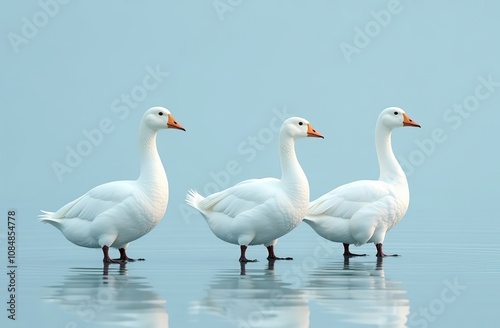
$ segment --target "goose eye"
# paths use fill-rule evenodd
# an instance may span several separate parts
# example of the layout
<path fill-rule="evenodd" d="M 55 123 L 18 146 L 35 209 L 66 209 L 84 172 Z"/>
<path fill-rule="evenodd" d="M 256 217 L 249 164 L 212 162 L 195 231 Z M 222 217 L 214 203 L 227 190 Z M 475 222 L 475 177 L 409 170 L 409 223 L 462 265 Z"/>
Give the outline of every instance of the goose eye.
<path fill-rule="evenodd" d="M 302 126 L 303 124 L 303 122 L 301 122 L 297 123 Z"/>
<path fill-rule="evenodd" d="M 396 111 L 395 110 L 394 115 L 397 115 L 400 114 Z"/>
<path fill-rule="evenodd" d="M 163 115 L 163 112 L 161 112 L 157 113 L 161 116 Z"/>

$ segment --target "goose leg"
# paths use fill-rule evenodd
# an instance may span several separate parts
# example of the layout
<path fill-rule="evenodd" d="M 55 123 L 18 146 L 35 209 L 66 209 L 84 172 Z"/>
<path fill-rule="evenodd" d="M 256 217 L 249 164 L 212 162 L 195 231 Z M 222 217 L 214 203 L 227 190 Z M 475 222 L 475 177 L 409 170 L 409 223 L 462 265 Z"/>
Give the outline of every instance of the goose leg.
<path fill-rule="evenodd" d="M 344 243 L 343 242 L 344 250 L 344 254 L 342 254 L 346 257 L 364 256 L 366 256 L 366 254 L 359 254 L 351 253 L 349 250 L 349 248 L 350 244 Z"/>
<path fill-rule="evenodd" d="M 114 259 L 115 261 L 120 262 L 132 262 L 136 261 L 136 259 L 129 258 L 126 253 L 126 252 L 125 248 L 120 248 L 119 250 L 120 254 L 120 258 L 118 259 Z M 137 261 L 143 261 L 146 259 L 142 258 L 137 259 Z"/>
<path fill-rule="evenodd" d="M 103 246 L 102 249 L 104 257 L 103 260 L 104 263 L 120 263 L 120 260 L 115 260 L 110 258 L 109 255 L 109 247 L 107 246 Z"/>
<path fill-rule="evenodd" d="M 109 267 L 111 263 L 105 262 L 103 264 L 103 277 L 104 277 L 108 276 L 109 272 Z M 119 271 L 120 275 L 122 275 L 126 273 L 126 262 L 120 262 L 119 265 Z"/>
<path fill-rule="evenodd" d="M 267 246 L 268 254 L 267 260 L 293 260 L 293 258 L 289 257 L 284 257 L 286 258 L 281 257 L 277 257 L 274 252 L 274 246 L 273 245 Z"/>
<path fill-rule="evenodd" d="M 377 250 L 377 252 L 376 256 L 379 257 L 395 256 L 399 256 L 398 254 L 394 254 L 388 255 L 384 253 L 383 254 L 382 247 L 382 243 L 380 243 L 375 245 Z"/>
<path fill-rule="evenodd" d="M 242 245 L 240 245 L 240 249 L 241 253 L 239 260 L 241 262 L 257 262 L 257 260 L 256 259 L 252 260 L 247 259 L 245 255 L 247 247 L 248 246 Z"/>
<path fill-rule="evenodd" d="M 247 262 L 240 261 L 240 275 L 246 275 L 246 268 Z"/>

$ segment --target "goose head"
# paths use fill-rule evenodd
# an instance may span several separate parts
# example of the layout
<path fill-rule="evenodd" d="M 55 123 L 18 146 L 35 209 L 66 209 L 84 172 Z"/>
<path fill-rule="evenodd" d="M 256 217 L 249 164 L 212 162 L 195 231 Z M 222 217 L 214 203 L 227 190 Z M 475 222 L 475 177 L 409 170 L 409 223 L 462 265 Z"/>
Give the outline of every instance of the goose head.
<path fill-rule="evenodd" d="M 406 113 L 403 109 L 396 107 L 389 107 L 382 111 L 378 119 L 378 125 L 381 125 L 392 130 L 392 129 L 400 127 L 410 126 L 415 127 L 422 127 L 418 123 L 412 120 Z"/>
<path fill-rule="evenodd" d="M 145 125 L 154 130 L 157 130 L 169 128 L 179 129 L 185 131 L 185 128 L 175 120 L 169 110 L 163 107 L 153 107 L 148 110 L 144 113 L 143 120 Z"/>
<path fill-rule="evenodd" d="M 291 117 L 283 122 L 281 129 L 281 133 L 283 133 L 295 139 L 297 138 L 312 137 L 324 138 L 321 133 L 314 129 L 310 123 L 306 120 L 302 118 L 298 117 Z"/>

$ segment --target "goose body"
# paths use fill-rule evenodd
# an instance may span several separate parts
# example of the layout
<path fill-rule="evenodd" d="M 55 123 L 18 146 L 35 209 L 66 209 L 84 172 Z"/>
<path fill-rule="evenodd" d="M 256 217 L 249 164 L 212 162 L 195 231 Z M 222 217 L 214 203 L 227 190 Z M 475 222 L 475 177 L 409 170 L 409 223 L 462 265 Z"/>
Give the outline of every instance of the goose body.
<path fill-rule="evenodd" d="M 68 240 L 79 246 L 93 248 L 103 248 L 104 262 L 115 262 L 109 258 L 108 251 L 109 247 L 118 248 L 120 252 L 120 261 L 132 260 L 126 254 L 125 250 L 130 242 L 142 237 L 154 228 L 162 219 L 167 207 L 169 190 L 167 178 L 156 147 L 156 137 L 158 129 L 173 128 L 184 130 L 182 126 L 174 120 L 171 114 L 167 109 L 160 107 L 154 107 L 145 112 L 141 121 L 139 132 L 141 167 L 140 177 L 136 180 L 110 182 L 97 186 L 75 200 L 65 205 L 55 212 L 42 211 L 40 222 L 48 223 L 59 229 Z"/>
<path fill-rule="evenodd" d="M 421 127 L 417 123 L 410 119 L 402 109 L 395 107 L 391 107 L 382 111 L 377 121 L 375 134 L 377 155 L 380 168 L 380 176 L 378 180 L 362 180 L 346 184 L 339 187 L 311 202 L 304 220 L 321 236 L 332 241 L 344 243 L 345 256 L 355 256 L 359 254 L 350 253 L 349 244 L 361 245 L 367 243 L 375 243 L 377 250 L 377 256 L 386 256 L 382 250 L 382 244 L 385 238 L 386 232 L 396 225 L 403 217 L 408 209 L 410 197 L 407 179 L 392 150 L 391 141 L 392 130 L 399 127 L 408 126 Z"/>
<path fill-rule="evenodd" d="M 246 246 L 264 244 L 269 250 L 269 259 L 282 259 L 275 256 L 273 247 L 277 239 L 294 229 L 302 220 L 308 208 L 309 196 L 309 187 L 307 179 L 297 159 L 295 152 L 295 140 L 304 137 L 323 137 L 320 133 L 314 130 L 307 120 L 295 116 L 286 120 L 281 127 L 279 135 L 279 151 L 282 174 L 281 179 L 272 178 L 254 179 L 244 181 L 224 190 L 205 197 L 193 190 L 189 191 L 186 198 L 188 204 L 199 211 L 205 219 L 213 233 L 220 239 L 229 243 L 240 245 L 241 252 L 240 261 L 245 262 L 249 261 L 245 256 Z"/>

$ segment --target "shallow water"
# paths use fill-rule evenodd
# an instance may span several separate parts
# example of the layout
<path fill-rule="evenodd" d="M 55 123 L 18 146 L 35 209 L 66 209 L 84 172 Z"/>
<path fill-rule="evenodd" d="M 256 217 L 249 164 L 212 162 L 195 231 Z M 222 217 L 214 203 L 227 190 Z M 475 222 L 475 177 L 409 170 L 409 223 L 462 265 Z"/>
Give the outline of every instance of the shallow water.
<path fill-rule="evenodd" d="M 144 253 L 147 261 L 103 266 L 100 251 L 76 247 L 62 238 L 55 238 L 42 247 L 32 244 L 38 238 L 27 230 L 23 236 L 17 271 L 17 311 L 15 324 L 4 315 L 2 320 L 12 326 L 31 325 L 42 322 L 53 327 L 346 327 L 449 327 L 478 325 L 482 327 L 497 327 L 495 311 L 500 290 L 500 249 L 497 230 L 475 230 L 459 227 L 444 241 L 435 229 L 433 234 L 402 228 L 392 232 L 385 245 L 386 254 L 395 249 L 403 256 L 376 259 L 374 245 L 365 245 L 352 251 L 369 253 L 366 257 L 343 259 L 341 246 L 318 238 L 308 226 L 301 226 L 279 242 L 276 248 L 278 255 L 295 256 L 293 261 L 267 262 L 265 248 L 257 246 L 249 249 L 249 256 L 258 258 L 259 262 L 242 265 L 237 261 L 239 249 L 235 246 L 220 242 L 207 231 L 205 237 L 186 244 L 183 237 L 185 230 L 172 231 L 160 246 L 153 244 L 154 238 L 145 238 L 149 242 L 132 244 L 128 255 Z"/>

